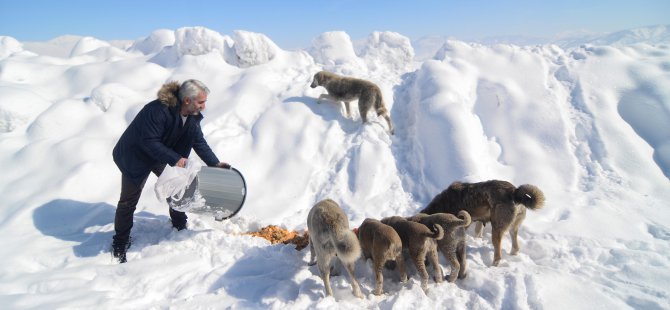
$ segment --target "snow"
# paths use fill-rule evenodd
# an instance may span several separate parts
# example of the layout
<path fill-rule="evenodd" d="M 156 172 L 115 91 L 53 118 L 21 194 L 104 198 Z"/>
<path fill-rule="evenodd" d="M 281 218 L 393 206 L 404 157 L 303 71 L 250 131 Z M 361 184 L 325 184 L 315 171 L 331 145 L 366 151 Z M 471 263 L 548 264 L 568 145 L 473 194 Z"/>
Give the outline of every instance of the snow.
<path fill-rule="evenodd" d="M 508 44 L 487 45 L 448 39 L 438 47 L 423 41 L 422 45 L 435 51 L 415 50 L 409 38 L 394 32 L 374 32 L 356 48 L 346 32 L 327 32 L 316 37 L 308 49 L 284 51 L 263 34 L 237 30 L 230 37 L 200 26 L 172 30 L 161 29 L 124 47 L 89 37 L 64 36 L 47 42 L 20 42 L 8 36 L 0 37 L 0 235 L 0 303 L 11 309 L 38 308 L 366 308 L 533 309 L 670 309 L 670 210 L 670 44 L 657 27 L 629 32 L 642 39 L 630 42 L 615 34 L 568 47 L 551 44 L 524 46 Z M 332 278 L 334 297 L 326 298 L 316 267 L 308 267 L 309 250 L 296 251 L 292 245 L 276 245 L 244 234 L 270 224 L 303 231 L 309 209 L 319 200 L 331 197 L 343 207 L 353 227 L 367 218 L 414 214 L 450 183 L 457 180 L 473 182 L 494 179 L 538 185 L 548 198 L 544 209 L 529 212 L 519 234 L 521 252 L 510 257 L 511 241 L 505 237 L 501 265 L 493 268 L 490 227 L 481 240 L 468 231 L 468 277 L 453 284 L 431 282 L 426 296 L 415 272 L 407 283 L 399 283 L 395 272 L 386 272 L 384 296 L 371 295 L 375 283 L 370 262 L 358 261 L 355 272 L 366 298 L 353 298 L 346 275 Z M 138 205 L 127 264 L 116 264 L 109 253 L 116 201 L 120 192 L 120 174 L 110 157 L 113 146 L 140 108 L 154 98 L 163 82 L 201 79 L 211 90 L 202 128 L 216 155 L 244 173 L 248 186 L 248 198 L 240 214 L 221 223 L 208 216 L 191 214 L 187 231 L 171 230 L 166 204 L 153 194 L 156 177 L 150 176 Z M 309 87 L 313 75 L 321 69 L 369 80 L 379 85 L 396 127 L 396 136 L 388 136 L 384 120 L 370 113 L 370 123 L 362 125 L 356 108 L 349 120 L 337 104 L 315 102 L 324 89 Z"/>

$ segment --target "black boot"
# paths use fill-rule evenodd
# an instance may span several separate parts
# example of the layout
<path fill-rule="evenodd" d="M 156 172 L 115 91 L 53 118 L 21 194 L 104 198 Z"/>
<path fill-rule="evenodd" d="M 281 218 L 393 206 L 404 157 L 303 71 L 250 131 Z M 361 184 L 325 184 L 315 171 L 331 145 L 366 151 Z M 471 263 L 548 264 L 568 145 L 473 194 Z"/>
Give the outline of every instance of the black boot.
<path fill-rule="evenodd" d="M 112 253 L 113 257 L 118 259 L 119 263 L 123 263 L 127 262 L 126 255 L 127 251 L 130 247 L 132 242 L 132 238 L 128 238 L 130 239 L 126 242 L 120 242 L 114 241 L 112 244 Z"/>
<path fill-rule="evenodd" d="M 171 208 L 170 207 L 169 212 L 171 218 L 172 226 L 178 230 L 179 231 L 183 230 L 187 228 L 187 216 L 185 212 L 183 212 L 177 211 Z"/>

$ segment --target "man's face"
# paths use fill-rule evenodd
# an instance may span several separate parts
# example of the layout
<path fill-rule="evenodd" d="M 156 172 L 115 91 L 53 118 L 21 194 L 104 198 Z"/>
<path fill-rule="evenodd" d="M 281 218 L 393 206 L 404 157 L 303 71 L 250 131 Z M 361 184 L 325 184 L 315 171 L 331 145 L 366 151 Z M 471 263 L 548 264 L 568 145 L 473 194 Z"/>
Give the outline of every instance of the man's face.
<path fill-rule="evenodd" d="M 182 107 L 182 115 L 196 115 L 200 112 L 205 109 L 206 105 L 207 98 L 207 94 L 204 92 L 200 92 L 197 97 L 193 99 L 191 98 L 186 98 L 183 106 Z"/>

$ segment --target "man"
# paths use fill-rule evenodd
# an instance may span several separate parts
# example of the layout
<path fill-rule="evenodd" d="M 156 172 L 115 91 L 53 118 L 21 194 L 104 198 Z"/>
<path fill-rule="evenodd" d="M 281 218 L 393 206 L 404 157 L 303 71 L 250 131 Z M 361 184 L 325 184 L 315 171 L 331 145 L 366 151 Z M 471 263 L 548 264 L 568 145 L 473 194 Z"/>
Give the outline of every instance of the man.
<path fill-rule="evenodd" d="M 184 168 L 192 148 L 208 166 L 216 166 L 224 168 L 231 168 L 228 164 L 219 161 L 204 138 L 200 125 L 203 115 L 199 112 L 204 110 L 209 90 L 202 82 L 195 80 L 187 80 L 180 85 L 176 82 L 166 83 L 158 92 L 158 98 L 143 107 L 122 135 L 113 150 L 114 161 L 122 174 L 121 195 L 117 206 L 114 223 L 115 229 L 112 246 L 113 255 L 121 263 L 126 263 L 126 252 L 130 245 L 130 232 L 133 225 L 133 214 L 150 171 L 159 176 L 167 164 Z M 174 228 L 181 230 L 186 228 L 187 218 L 186 214 L 169 208 L 169 214 Z"/>

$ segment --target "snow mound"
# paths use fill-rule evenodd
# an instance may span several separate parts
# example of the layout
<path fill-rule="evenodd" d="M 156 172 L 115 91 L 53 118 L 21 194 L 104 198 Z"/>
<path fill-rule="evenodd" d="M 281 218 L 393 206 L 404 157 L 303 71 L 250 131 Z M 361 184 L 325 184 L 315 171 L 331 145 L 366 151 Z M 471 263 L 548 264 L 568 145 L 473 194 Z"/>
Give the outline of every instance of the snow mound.
<path fill-rule="evenodd" d="M 176 40 L 174 31 L 166 29 L 160 29 L 153 32 L 147 37 L 143 39 L 134 42 L 129 49 L 131 51 L 138 51 L 146 55 L 158 53 L 166 47 L 174 45 Z"/>
<path fill-rule="evenodd" d="M 92 37 L 82 37 L 74 46 L 71 51 L 69 56 L 74 57 L 88 53 L 96 50 L 101 48 L 112 47 L 109 43 Z"/>
<path fill-rule="evenodd" d="M 347 32 L 337 31 L 323 33 L 312 41 L 312 46 L 308 53 L 314 58 L 315 62 L 322 65 L 325 70 L 336 72 L 346 75 L 351 75 L 360 71 L 367 71 L 367 68 L 363 60 L 358 57 L 355 52 L 354 46 Z"/>
<path fill-rule="evenodd" d="M 23 45 L 18 41 L 12 37 L 6 36 L 0 36 L 0 59 L 7 57 L 14 53 L 19 52 L 23 50 Z"/>
<path fill-rule="evenodd" d="M 14 131 L 19 127 L 30 123 L 34 118 L 51 105 L 52 103 L 33 92 L 19 88 L 3 86 L 0 86 L 0 133 L 4 133 Z"/>
<path fill-rule="evenodd" d="M 174 45 L 168 46 L 151 59 L 150 61 L 165 67 L 173 67 L 177 65 L 180 60 L 186 56 L 196 56 L 210 54 L 214 54 L 224 58 L 228 50 L 232 44 L 232 39 L 227 36 L 223 36 L 219 33 L 210 29 L 203 27 L 184 27 L 176 30 L 174 36 Z"/>
<path fill-rule="evenodd" d="M 408 37 L 406 37 L 394 32 L 373 32 L 368 38 L 366 43 L 361 51 L 361 55 L 368 65 L 371 70 L 383 68 L 394 71 L 408 71 L 413 68 L 414 50 Z"/>
<path fill-rule="evenodd" d="M 90 96 L 85 99 L 86 102 L 93 104 L 101 109 L 101 111 L 106 112 L 115 104 L 128 105 L 129 102 L 135 102 L 142 99 L 134 90 L 127 87 L 126 85 L 118 83 L 107 83 L 99 86 L 93 89 Z"/>
<path fill-rule="evenodd" d="M 656 25 L 658 26 L 643 27 L 625 30 L 616 32 L 592 39 L 585 43 L 595 45 L 607 45 L 622 46 L 640 43 L 655 44 L 670 44 L 670 25 Z"/>
<path fill-rule="evenodd" d="M 237 57 L 237 65 L 242 68 L 245 68 L 266 63 L 274 59 L 280 50 L 280 48 L 271 40 L 263 34 L 244 31 L 235 31 L 233 36 L 234 42 L 233 48 Z"/>

